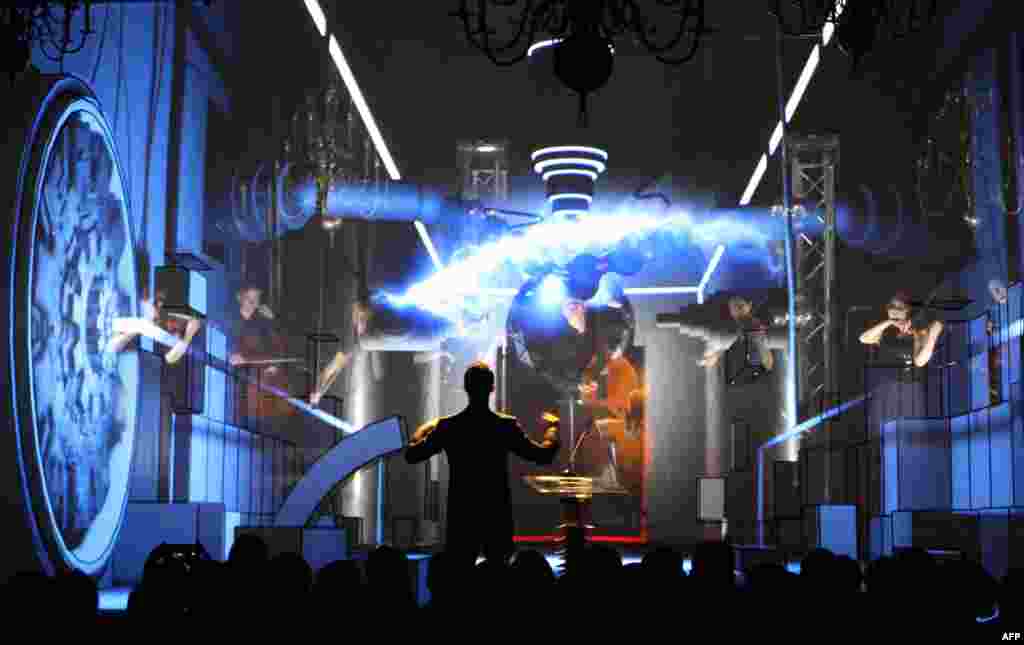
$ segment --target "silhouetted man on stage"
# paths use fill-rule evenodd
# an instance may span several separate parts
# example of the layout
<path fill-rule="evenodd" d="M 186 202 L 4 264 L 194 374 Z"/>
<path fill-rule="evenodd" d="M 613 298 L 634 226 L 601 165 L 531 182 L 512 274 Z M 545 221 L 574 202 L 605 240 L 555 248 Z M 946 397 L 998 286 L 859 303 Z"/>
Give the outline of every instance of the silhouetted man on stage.
<path fill-rule="evenodd" d="M 516 418 L 496 413 L 489 409 L 489 398 L 494 389 L 494 374 L 485 363 L 473 363 L 465 373 L 464 384 L 470 403 L 461 413 L 432 421 L 419 428 L 404 453 L 409 464 L 419 463 L 442 451 L 447 453 L 450 471 L 446 549 L 456 567 L 472 567 L 481 551 L 487 560 L 506 562 L 513 552 L 513 525 L 510 500 L 508 453 L 513 453 L 524 459 L 543 465 L 552 463 L 559 449 L 557 424 L 551 424 L 547 429 L 542 443 L 535 443 L 524 433 Z"/>

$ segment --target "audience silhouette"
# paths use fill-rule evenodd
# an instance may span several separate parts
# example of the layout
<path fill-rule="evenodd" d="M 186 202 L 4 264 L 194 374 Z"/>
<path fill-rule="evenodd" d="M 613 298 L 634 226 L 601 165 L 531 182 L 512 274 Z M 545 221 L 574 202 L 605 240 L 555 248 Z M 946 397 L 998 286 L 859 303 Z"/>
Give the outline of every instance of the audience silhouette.
<path fill-rule="evenodd" d="M 859 562 L 818 548 L 804 555 L 797 575 L 776 562 L 754 564 L 738 577 L 732 546 L 721 542 L 701 542 L 691 551 L 692 575 L 685 575 L 683 552 L 663 546 L 646 553 L 641 563 L 624 564 L 618 549 L 595 543 L 586 548 L 579 570 L 557 577 L 543 554 L 536 550 L 518 551 L 510 560 L 486 560 L 468 569 L 459 565 L 462 554 L 436 553 L 429 559 L 426 583 L 431 598 L 419 608 L 411 572 L 414 563 L 402 552 L 389 546 L 376 547 L 361 564 L 353 560 L 332 562 L 315 573 L 299 554 L 283 553 L 268 559 L 266 545 L 258 536 L 242 535 L 237 540 L 227 562 L 184 563 L 155 550 L 147 562 L 141 584 L 131 593 L 126 619 L 99 614 L 97 584 L 91 577 L 75 572 L 56 575 L 19 574 L 7 579 L 6 592 L 14 616 L 41 616 L 55 606 L 60 607 L 61 619 L 87 626 L 121 624 L 144 626 L 187 620 L 250 620 L 261 612 L 307 626 L 343 611 L 346 616 L 363 617 L 383 611 L 400 621 L 402 616 L 422 616 L 410 625 L 448 629 L 483 619 L 503 627 L 507 636 L 535 634 L 538 626 L 555 628 L 570 616 L 588 616 L 614 598 L 616 614 L 657 626 L 670 626 L 682 614 L 731 634 L 819 634 L 842 626 L 843 637 L 876 637 L 906 631 L 977 643 L 978 637 L 1018 630 L 1020 571 L 1012 568 L 999 583 L 979 564 L 966 559 L 939 561 L 923 549 L 906 549 L 870 562 L 863 574 Z M 540 608 L 539 623 L 509 621 L 510 607 L 523 603 Z"/>

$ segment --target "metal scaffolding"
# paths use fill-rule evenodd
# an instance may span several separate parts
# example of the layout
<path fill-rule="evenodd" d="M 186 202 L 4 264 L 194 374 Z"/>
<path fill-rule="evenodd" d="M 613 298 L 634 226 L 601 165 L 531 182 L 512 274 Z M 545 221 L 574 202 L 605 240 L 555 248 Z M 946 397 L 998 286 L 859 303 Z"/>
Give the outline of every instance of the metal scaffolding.
<path fill-rule="evenodd" d="M 457 143 L 458 184 L 457 189 L 463 199 L 477 201 L 492 204 L 505 202 L 508 197 L 508 143 L 504 141 L 461 141 Z"/>
<path fill-rule="evenodd" d="M 838 392 L 838 364 L 835 293 L 836 278 L 836 185 L 839 160 L 839 137 L 835 135 L 815 136 L 791 136 L 787 138 L 788 157 L 791 164 L 794 215 L 818 218 L 823 226 L 822 235 L 813 237 L 801 232 L 797 240 L 795 261 L 797 304 L 801 317 L 808 316 L 809 322 L 798 326 L 799 363 L 798 378 L 801 422 L 835 405 Z M 826 468 L 824 480 L 827 501 L 830 487 L 830 476 Z M 831 432 L 822 434 L 825 442 L 831 443 Z"/>

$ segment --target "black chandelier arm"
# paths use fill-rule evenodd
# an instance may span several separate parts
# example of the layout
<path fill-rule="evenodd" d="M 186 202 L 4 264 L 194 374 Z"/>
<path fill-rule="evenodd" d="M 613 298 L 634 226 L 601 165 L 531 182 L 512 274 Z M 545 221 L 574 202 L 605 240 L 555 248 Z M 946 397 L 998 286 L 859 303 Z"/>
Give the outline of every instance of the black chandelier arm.
<path fill-rule="evenodd" d="M 938 0 L 911 0 L 906 12 L 905 20 L 898 20 L 895 7 L 890 7 L 886 9 L 885 21 L 890 24 L 890 33 L 895 40 L 899 40 L 920 32 L 925 28 L 935 22 L 938 16 Z M 922 7 L 927 2 L 927 11 Z"/>
<path fill-rule="evenodd" d="M 533 22 L 529 19 L 533 13 L 533 0 L 525 0 L 526 4 L 522 11 L 518 24 L 516 36 L 503 45 L 495 47 L 490 45 L 489 38 L 492 34 L 496 34 L 496 31 L 488 28 L 487 13 L 487 0 L 477 0 L 480 8 L 479 34 L 483 35 L 484 45 L 487 50 L 496 54 L 505 52 L 518 46 L 528 25 L 532 30 Z M 489 0 L 494 6 L 511 8 L 518 4 L 520 0 Z M 531 38 L 527 37 L 527 48 Z"/>
<path fill-rule="evenodd" d="M 681 15 L 677 31 L 669 41 L 662 45 L 654 42 L 649 36 L 648 22 L 638 16 L 642 15 L 634 0 L 627 0 L 629 7 L 629 12 L 637 17 L 633 24 L 634 30 L 640 38 L 643 44 L 655 57 L 660 63 L 672 65 L 681 65 L 693 59 L 699 49 L 702 37 L 715 31 L 706 27 L 705 18 L 705 0 L 660 0 L 659 5 L 681 9 Z M 675 49 L 688 33 L 693 37 L 688 49 L 682 57 L 670 57 L 663 54 Z M 695 25 L 691 29 L 689 25 L 692 17 L 695 21 Z M 681 6 L 685 1 L 685 9 Z"/>
<path fill-rule="evenodd" d="M 509 66 L 519 63 L 527 57 L 529 47 L 537 28 L 538 16 L 534 8 L 534 0 L 526 0 L 515 36 L 504 43 L 493 47 L 490 42 L 490 36 L 497 32 L 489 27 L 487 16 L 487 6 L 489 1 L 500 7 L 511 7 L 518 4 L 519 0 L 477 0 L 477 12 L 472 12 L 469 7 L 470 0 L 460 0 L 459 10 L 450 12 L 449 16 L 458 18 L 462 21 L 465 34 L 472 45 L 487 56 L 492 63 L 498 66 Z M 518 48 L 518 53 L 511 57 L 503 57 L 499 54 Z M 538 5 L 538 10 L 542 10 L 552 4 L 552 0 L 545 0 Z M 525 37 L 526 46 L 521 45 Z"/>
<path fill-rule="evenodd" d="M 774 0 L 774 9 L 769 9 L 769 13 L 775 17 L 782 34 L 788 37 L 799 38 L 820 33 L 826 24 L 830 22 L 834 24 L 838 21 L 837 13 L 839 9 L 838 3 L 834 0 Z M 801 15 L 801 21 L 799 26 L 791 25 L 786 18 L 786 12 L 783 8 L 783 1 L 798 7 Z"/>
<path fill-rule="evenodd" d="M 25 9 L 12 9 L 16 12 L 24 11 L 26 15 L 27 33 L 29 41 L 36 41 L 44 57 L 53 62 L 60 63 L 65 56 L 78 53 L 83 50 L 89 36 L 95 33 L 91 19 L 91 1 L 81 2 L 71 1 L 64 3 L 64 15 L 61 19 L 56 17 L 53 10 L 45 3 L 40 3 L 36 6 Z M 77 43 L 71 33 L 71 25 L 74 14 L 81 7 L 84 12 L 84 24 Z"/>

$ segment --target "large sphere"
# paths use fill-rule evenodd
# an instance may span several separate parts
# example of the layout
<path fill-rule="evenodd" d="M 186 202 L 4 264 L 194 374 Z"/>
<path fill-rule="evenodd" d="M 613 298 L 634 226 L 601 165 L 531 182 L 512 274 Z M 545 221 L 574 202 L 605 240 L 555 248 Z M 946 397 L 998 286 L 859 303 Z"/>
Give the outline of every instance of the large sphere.
<path fill-rule="evenodd" d="M 588 94 L 605 86 L 612 75 L 614 64 L 614 56 L 609 46 L 608 41 L 596 35 L 582 33 L 568 38 L 556 46 L 554 56 L 555 74 L 564 85 L 581 94 Z"/>
<path fill-rule="evenodd" d="M 580 370 L 591 362 L 599 351 L 614 353 L 625 352 L 632 346 L 635 330 L 635 315 L 631 304 L 624 294 L 619 282 L 606 275 L 593 297 L 585 302 L 587 327 L 585 334 L 579 334 L 564 318 L 562 304 L 570 295 L 567 289 L 563 299 L 553 301 L 545 295 L 544 279 L 549 276 L 540 276 L 527 282 L 518 292 L 511 305 L 508 317 L 507 330 L 512 349 L 519 361 L 556 385 L 578 379 Z"/>

